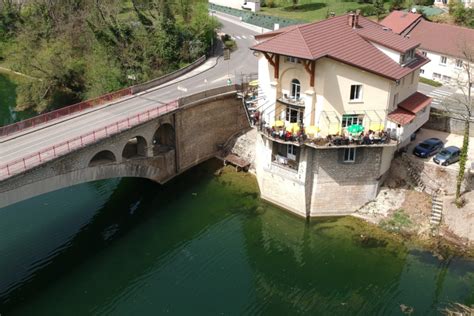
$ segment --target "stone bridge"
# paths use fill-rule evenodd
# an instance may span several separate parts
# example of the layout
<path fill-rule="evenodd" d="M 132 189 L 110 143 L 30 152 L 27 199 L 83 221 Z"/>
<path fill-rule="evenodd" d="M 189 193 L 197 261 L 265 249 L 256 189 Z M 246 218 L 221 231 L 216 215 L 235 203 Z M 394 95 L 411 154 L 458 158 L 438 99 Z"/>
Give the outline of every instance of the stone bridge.
<path fill-rule="evenodd" d="M 179 99 L 177 108 L 150 120 L 143 120 L 141 123 L 83 146 L 0 181 L 0 208 L 42 194 L 81 183 L 103 179 L 121 177 L 143 177 L 162 184 L 183 172 L 220 153 L 224 144 L 236 134 L 249 127 L 245 111 L 241 101 L 236 96 L 238 86 L 216 88 Z"/>

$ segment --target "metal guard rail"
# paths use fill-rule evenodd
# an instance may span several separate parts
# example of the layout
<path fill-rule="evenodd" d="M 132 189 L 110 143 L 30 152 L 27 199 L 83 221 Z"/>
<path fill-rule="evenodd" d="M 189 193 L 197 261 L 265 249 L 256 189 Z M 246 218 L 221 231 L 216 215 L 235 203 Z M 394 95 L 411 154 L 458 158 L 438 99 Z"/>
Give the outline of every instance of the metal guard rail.
<path fill-rule="evenodd" d="M 169 103 L 137 114 L 133 116 L 114 123 L 80 136 L 58 144 L 17 160 L 8 163 L 4 165 L 0 166 L 0 180 L 2 180 L 53 159 L 66 154 L 90 144 L 145 122 L 179 108 L 178 101 L 174 101 Z"/>
<path fill-rule="evenodd" d="M 118 99 L 125 96 L 131 95 L 131 88 L 127 88 L 117 91 L 98 97 L 94 99 L 88 100 L 62 108 L 49 112 L 44 113 L 34 117 L 8 125 L 0 127 L 0 137 L 9 135 L 27 128 L 33 127 L 39 124 L 42 124 L 60 117 L 83 111 L 83 110 L 107 103 L 113 100 Z"/>

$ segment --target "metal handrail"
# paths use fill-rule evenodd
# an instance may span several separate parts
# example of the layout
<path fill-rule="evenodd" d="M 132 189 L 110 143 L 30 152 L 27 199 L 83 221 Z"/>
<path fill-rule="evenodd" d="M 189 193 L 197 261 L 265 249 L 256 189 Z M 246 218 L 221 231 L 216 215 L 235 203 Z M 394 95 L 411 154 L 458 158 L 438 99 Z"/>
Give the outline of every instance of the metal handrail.
<path fill-rule="evenodd" d="M 178 109 L 178 101 L 176 100 L 171 102 L 137 114 L 82 135 L 53 146 L 42 150 L 35 153 L 0 166 L 0 181 L 25 171 L 31 168 L 76 150 L 90 144 L 133 127 L 174 110 Z"/>

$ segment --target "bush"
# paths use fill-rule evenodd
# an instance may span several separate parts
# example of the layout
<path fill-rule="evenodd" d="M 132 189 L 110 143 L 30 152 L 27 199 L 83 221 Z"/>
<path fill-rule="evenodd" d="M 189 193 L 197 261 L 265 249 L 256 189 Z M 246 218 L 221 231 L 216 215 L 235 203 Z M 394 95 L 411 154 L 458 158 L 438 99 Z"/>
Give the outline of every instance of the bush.
<path fill-rule="evenodd" d="M 436 87 L 439 87 L 443 85 L 441 83 L 434 80 L 433 80 L 423 77 L 420 76 L 419 81 L 426 84 Z"/>
<path fill-rule="evenodd" d="M 265 6 L 270 7 L 268 8 L 272 8 L 276 7 L 276 4 L 274 0 L 266 0 L 265 2 Z"/>
<path fill-rule="evenodd" d="M 368 5 L 360 7 L 361 13 L 364 16 L 372 16 L 376 15 L 377 12 L 375 7 L 372 5 Z"/>

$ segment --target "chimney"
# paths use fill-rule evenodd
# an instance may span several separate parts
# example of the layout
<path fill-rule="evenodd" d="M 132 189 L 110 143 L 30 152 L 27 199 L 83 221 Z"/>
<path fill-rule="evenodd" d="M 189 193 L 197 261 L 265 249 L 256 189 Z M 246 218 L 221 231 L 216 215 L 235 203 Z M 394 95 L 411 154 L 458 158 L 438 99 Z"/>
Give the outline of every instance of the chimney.
<path fill-rule="evenodd" d="M 354 28 L 355 18 L 355 14 L 351 11 L 348 15 L 348 25 L 352 28 Z"/>
<path fill-rule="evenodd" d="M 359 27 L 359 23 L 358 23 L 359 21 L 360 11 L 361 13 L 360 9 L 357 9 L 355 15 L 355 21 L 353 27 L 354 28 L 355 28 Z"/>

